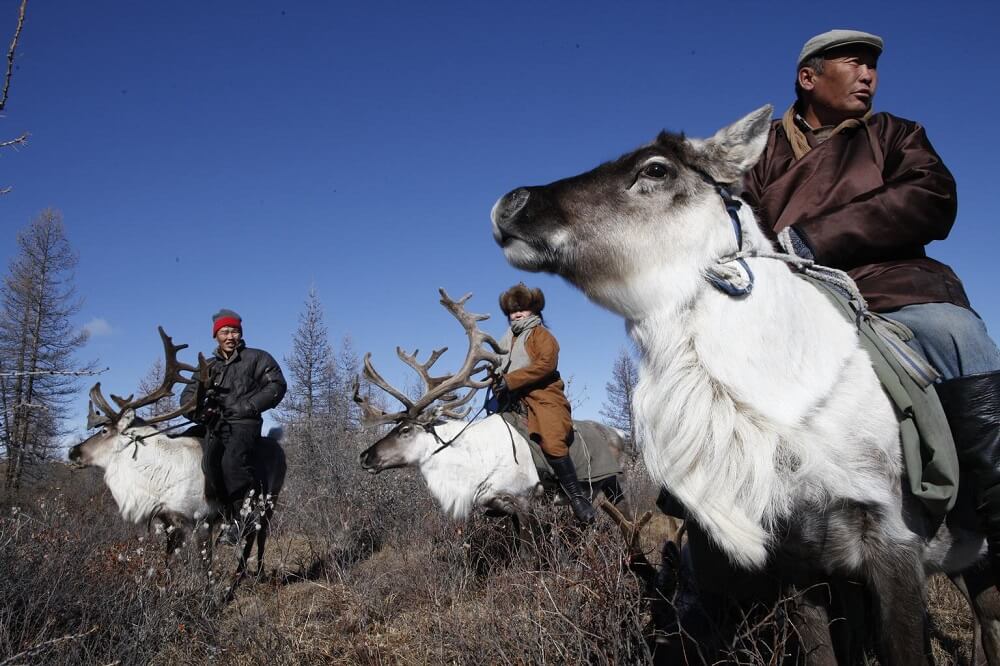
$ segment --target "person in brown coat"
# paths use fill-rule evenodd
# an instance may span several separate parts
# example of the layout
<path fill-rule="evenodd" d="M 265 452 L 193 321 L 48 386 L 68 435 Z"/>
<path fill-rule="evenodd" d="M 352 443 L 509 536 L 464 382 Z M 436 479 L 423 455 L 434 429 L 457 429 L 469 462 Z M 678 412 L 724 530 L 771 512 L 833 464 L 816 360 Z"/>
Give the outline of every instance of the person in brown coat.
<path fill-rule="evenodd" d="M 743 199 L 755 208 L 763 227 L 779 231 L 789 227 L 797 254 L 850 273 L 872 310 L 907 326 L 915 333 L 910 345 L 926 356 L 944 377 L 935 387 L 949 420 L 963 474 L 971 480 L 979 516 L 986 536 L 995 579 L 1000 581 L 1000 352 L 971 306 L 960 280 L 950 267 L 926 256 L 925 245 L 947 237 L 957 214 L 956 184 L 919 123 L 871 109 L 878 82 L 878 60 L 884 45 L 880 36 L 853 30 L 833 30 L 808 39 L 797 60 L 796 102 L 773 124 L 763 156 L 745 179 Z"/>
<path fill-rule="evenodd" d="M 589 523 L 595 519 L 595 512 L 590 501 L 581 489 L 569 451 L 573 438 L 571 407 L 564 391 L 564 384 L 558 372 L 559 344 L 544 324 L 541 313 L 545 304 L 544 295 L 540 289 L 531 289 L 521 283 L 502 293 L 499 300 L 501 309 L 508 318 L 510 326 L 500 345 L 507 350 L 494 390 L 501 405 L 520 402 L 527 413 L 528 430 L 531 438 L 539 444 L 569 500 L 576 518 L 582 522 Z"/>

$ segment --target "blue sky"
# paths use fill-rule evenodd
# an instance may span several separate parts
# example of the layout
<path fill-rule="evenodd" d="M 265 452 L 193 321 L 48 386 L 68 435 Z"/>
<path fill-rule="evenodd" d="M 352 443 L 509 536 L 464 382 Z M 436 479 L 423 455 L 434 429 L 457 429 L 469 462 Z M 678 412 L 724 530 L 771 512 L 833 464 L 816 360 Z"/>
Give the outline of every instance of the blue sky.
<path fill-rule="evenodd" d="M 995 290 L 997 136 L 986 113 L 998 105 L 1000 56 L 994 45 L 1000 2 L 896 2 L 818 11 L 801 3 L 699 2 L 561 3 L 247 2 L 33 2 L 29 7 L 6 115 L 0 122 L 3 139 L 31 131 L 29 146 L 0 155 L 0 183 L 15 187 L 1 202 L 0 259 L 6 267 L 15 251 L 15 232 L 48 205 L 60 209 L 80 262 L 76 282 L 86 301 L 78 323 L 97 325 L 85 354 L 111 369 L 101 379 L 109 391 L 128 393 L 160 353 L 156 326 L 161 323 L 175 339 L 209 350 L 211 312 L 229 306 L 244 315 L 247 342 L 284 357 L 310 284 L 320 292 L 333 340 L 350 334 L 358 351 L 373 351 L 377 366 L 401 385 L 408 380 L 393 347 L 452 347 L 438 365 L 457 365 L 465 346 L 459 327 L 437 303 L 436 287 L 475 294 L 470 309 L 494 314 L 485 326 L 503 332 L 496 297 L 501 290 L 522 279 L 547 291 L 547 319 L 562 346 L 561 367 L 582 403 L 576 415 L 596 418 L 614 357 L 626 341 L 623 324 L 554 277 L 521 273 L 508 266 L 490 236 L 488 213 L 496 198 L 517 185 L 544 183 L 583 171 L 647 141 L 664 128 L 702 137 L 767 102 L 782 110 L 791 102 L 795 58 L 807 37 L 837 26 L 881 33 L 886 41 L 875 108 L 920 121 L 959 182 L 960 218 L 949 240 L 931 246 L 931 255 L 954 266 L 994 335 L 1000 330 L 1000 306 Z M 13 31 L 17 2 L 1 0 L 0 38 Z"/>

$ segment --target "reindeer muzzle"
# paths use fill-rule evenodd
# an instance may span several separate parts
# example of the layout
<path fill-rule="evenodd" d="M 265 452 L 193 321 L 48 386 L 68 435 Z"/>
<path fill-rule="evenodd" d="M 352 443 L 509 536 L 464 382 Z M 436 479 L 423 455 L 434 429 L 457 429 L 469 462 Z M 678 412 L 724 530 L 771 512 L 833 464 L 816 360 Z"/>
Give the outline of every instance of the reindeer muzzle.
<path fill-rule="evenodd" d="M 360 464 L 362 468 L 372 474 L 377 474 L 382 470 L 378 463 L 378 458 L 373 446 L 360 454 Z"/>
<path fill-rule="evenodd" d="M 525 188 L 518 188 L 503 196 L 497 203 L 494 208 L 492 216 L 493 220 L 498 224 L 510 221 L 517 216 L 519 212 L 523 209 L 529 200 L 531 193 L 529 189 Z"/>

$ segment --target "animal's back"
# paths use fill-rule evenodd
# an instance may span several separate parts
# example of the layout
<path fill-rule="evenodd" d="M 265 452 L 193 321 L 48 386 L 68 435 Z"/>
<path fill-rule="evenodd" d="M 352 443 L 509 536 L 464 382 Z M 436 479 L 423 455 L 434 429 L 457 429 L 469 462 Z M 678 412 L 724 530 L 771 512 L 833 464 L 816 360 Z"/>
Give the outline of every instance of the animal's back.
<path fill-rule="evenodd" d="M 265 484 L 264 493 L 276 497 L 282 489 L 287 471 L 287 464 L 285 455 L 278 438 L 269 436 L 262 436 L 254 450 L 254 464 Z"/>

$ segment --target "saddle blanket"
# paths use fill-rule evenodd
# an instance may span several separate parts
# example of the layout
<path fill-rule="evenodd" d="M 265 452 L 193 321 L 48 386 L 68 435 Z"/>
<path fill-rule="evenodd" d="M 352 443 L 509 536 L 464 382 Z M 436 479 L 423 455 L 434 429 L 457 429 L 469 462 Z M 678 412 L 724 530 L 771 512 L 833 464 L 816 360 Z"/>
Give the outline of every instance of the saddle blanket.
<path fill-rule="evenodd" d="M 610 429 L 596 422 L 587 420 L 573 421 L 574 434 L 573 443 L 569 448 L 570 456 L 576 470 L 578 479 L 583 482 L 593 483 L 622 473 L 622 469 L 609 440 L 609 436 L 617 437 Z M 529 436 L 526 417 L 512 412 L 503 412 L 501 417 L 528 442 L 534 464 L 543 483 L 555 480 L 555 475 L 539 445 Z M 620 440 L 617 445 L 622 446 Z"/>
<path fill-rule="evenodd" d="M 873 367 L 887 395 L 893 404 L 899 422 L 905 474 L 911 491 L 933 515 L 941 517 L 955 506 L 959 488 L 959 469 L 956 451 L 946 416 L 933 386 L 916 381 L 872 325 L 869 319 L 858 317 L 855 307 L 839 290 L 814 278 L 799 275 L 826 294 L 847 320 L 857 325 L 859 340 L 871 359 Z M 905 340 L 898 343 L 905 346 Z"/>

